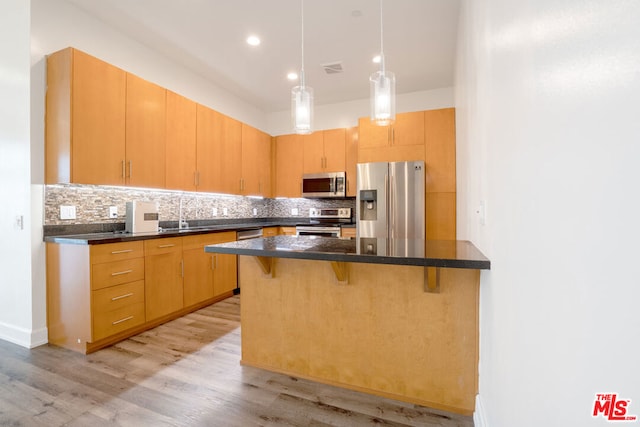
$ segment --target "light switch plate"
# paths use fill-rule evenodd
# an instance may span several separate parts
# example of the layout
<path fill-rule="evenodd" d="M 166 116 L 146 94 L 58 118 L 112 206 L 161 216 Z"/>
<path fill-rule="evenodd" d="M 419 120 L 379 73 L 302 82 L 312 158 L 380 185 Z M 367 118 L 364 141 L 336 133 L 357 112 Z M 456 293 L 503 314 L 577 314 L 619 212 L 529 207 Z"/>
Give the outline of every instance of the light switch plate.
<path fill-rule="evenodd" d="M 64 220 L 67 219 L 76 219 L 76 207 L 74 206 L 69 206 L 61 205 L 60 208 L 60 219 Z"/>
<path fill-rule="evenodd" d="M 228 214 L 228 210 L 225 206 L 225 208 L 223 208 L 223 216 L 227 216 Z"/>
<path fill-rule="evenodd" d="M 292 208 L 291 210 L 291 214 L 295 216 L 299 215 L 299 209 L 297 208 Z"/>
<path fill-rule="evenodd" d="M 214 207 L 213 209 L 212 207 L 212 216 L 215 217 L 218 215 L 218 209 Z"/>
<path fill-rule="evenodd" d="M 253 208 L 253 216 L 257 216 L 257 208 Z"/>

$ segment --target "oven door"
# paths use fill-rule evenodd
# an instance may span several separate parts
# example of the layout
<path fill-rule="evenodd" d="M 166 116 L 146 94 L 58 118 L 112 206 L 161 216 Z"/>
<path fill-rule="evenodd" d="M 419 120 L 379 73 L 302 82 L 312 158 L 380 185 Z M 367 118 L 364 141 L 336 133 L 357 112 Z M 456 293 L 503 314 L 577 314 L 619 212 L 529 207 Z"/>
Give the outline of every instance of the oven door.
<path fill-rule="evenodd" d="M 296 234 L 299 236 L 309 236 L 332 237 L 336 238 L 340 237 L 340 227 L 335 227 L 327 226 L 329 227 L 319 226 L 296 226 Z"/>

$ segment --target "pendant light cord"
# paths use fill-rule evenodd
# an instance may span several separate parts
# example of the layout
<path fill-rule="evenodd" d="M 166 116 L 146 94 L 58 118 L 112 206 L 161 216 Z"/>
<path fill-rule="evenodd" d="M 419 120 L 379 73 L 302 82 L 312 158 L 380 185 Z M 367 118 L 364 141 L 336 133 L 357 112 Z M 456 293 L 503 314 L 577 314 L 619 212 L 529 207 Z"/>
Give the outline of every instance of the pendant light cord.
<path fill-rule="evenodd" d="M 302 62 L 301 69 L 301 87 L 305 87 L 304 64 L 304 0 L 301 0 L 301 58 Z"/>
<path fill-rule="evenodd" d="M 381 70 L 384 75 L 385 71 L 385 60 L 383 48 L 383 15 L 382 0 L 379 1 L 380 9 L 380 42 L 381 48 L 380 52 L 381 64 Z"/>

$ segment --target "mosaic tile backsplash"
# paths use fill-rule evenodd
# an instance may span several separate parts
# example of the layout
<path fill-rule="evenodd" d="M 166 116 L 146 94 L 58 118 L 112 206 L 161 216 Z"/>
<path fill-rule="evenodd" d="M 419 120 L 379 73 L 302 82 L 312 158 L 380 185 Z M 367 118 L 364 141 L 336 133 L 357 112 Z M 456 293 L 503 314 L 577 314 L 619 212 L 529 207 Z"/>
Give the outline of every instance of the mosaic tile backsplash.
<path fill-rule="evenodd" d="M 179 221 L 181 212 L 186 221 L 201 220 L 253 218 L 263 218 L 308 217 L 310 208 L 322 208 L 351 207 L 355 215 L 355 202 L 354 198 L 344 199 L 305 199 L 301 198 L 283 199 L 263 199 L 240 196 L 161 190 L 151 190 L 134 188 L 65 184 L 45 186 L 45 212 L 44 225 L 60 225 L 110 223 L 125 223 L 126 202 L 136 200 L 158 202 L 160 221 Z M 76 206 L 76 220 L 60 220 L 60 206 Z M 115 220 L 109 218 L 109 206 L 117 206 L 118 216 Z M 292 214 L 292 209 L 298 209 L 298 215 Z"/>

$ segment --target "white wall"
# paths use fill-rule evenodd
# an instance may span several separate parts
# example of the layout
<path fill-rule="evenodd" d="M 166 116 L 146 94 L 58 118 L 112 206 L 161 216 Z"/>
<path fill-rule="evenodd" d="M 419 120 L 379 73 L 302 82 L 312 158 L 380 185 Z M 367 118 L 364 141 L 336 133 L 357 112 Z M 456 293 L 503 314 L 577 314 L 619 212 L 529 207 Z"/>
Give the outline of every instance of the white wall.
<path fill-rule="evenodd" d="M 231 94 L 223 88 L 212 84 L 207 80 L 116 30 L 71 4 L 61 0 L 32 0 L 32 63 L 38 62 L 46 55 L 70 46 L 77 48 L 125 70 L 255 127 L 266 131 L 266 116 L 263 111 Z"/>
<path fill-rule="evenodd" d="M 0 268 L 4 277 L 0 281 L 0 338 L 28 347 L 46 342 L 46 331 L 43 313 L 34 315 L 31 264 L 31 226 L 30 147 L 30 102 L 29 35 L 30 5 L 28 0 L 5 0 L 0 15 L 0 107 L 0 180 L 0 198 L 3 202 L 0 207 Z M 17 221 L 21 216 L 24 227 L 18 226 Z M 40 297 L 44 294 L 36 292 Z"/>
<path fill-rule="evenodd" d="M 318 106 L 314 106 L 314 130 L 319 130 L 357 126 L 359 117 L 368 117 L 370 113 L 369 98 L 342 103 Z M 396 106 L 397 112 L 408 112 L 452 107 L 454 102 L 453 87 L 397 95 Z M 293 133 L 290 110 L 267 114 L 267 132 L 273 136 Z"/>
<path fill-rule="evenodd" d="M 629 415 L 640 415 L 640 343 L 637 338 L 640 328 L 638 256 L 640 201 L 637 189 L 640 178 L 640 2 L 629 0 L 476 0 L 463 2 L 456 80 L 458 163 L 458 238 L 471 240 L 491 259 L 492 269 L 481 279 L 480 374 L 479 392 L 482 409 L 477 425 L 500 427 L 609 425 L 603 418 L 591 418 L 596 393 L 613 392 L 630 401 Z M 475 211 L 481 200 L 486 201 L 486 224 L 481 226 Z"/>

